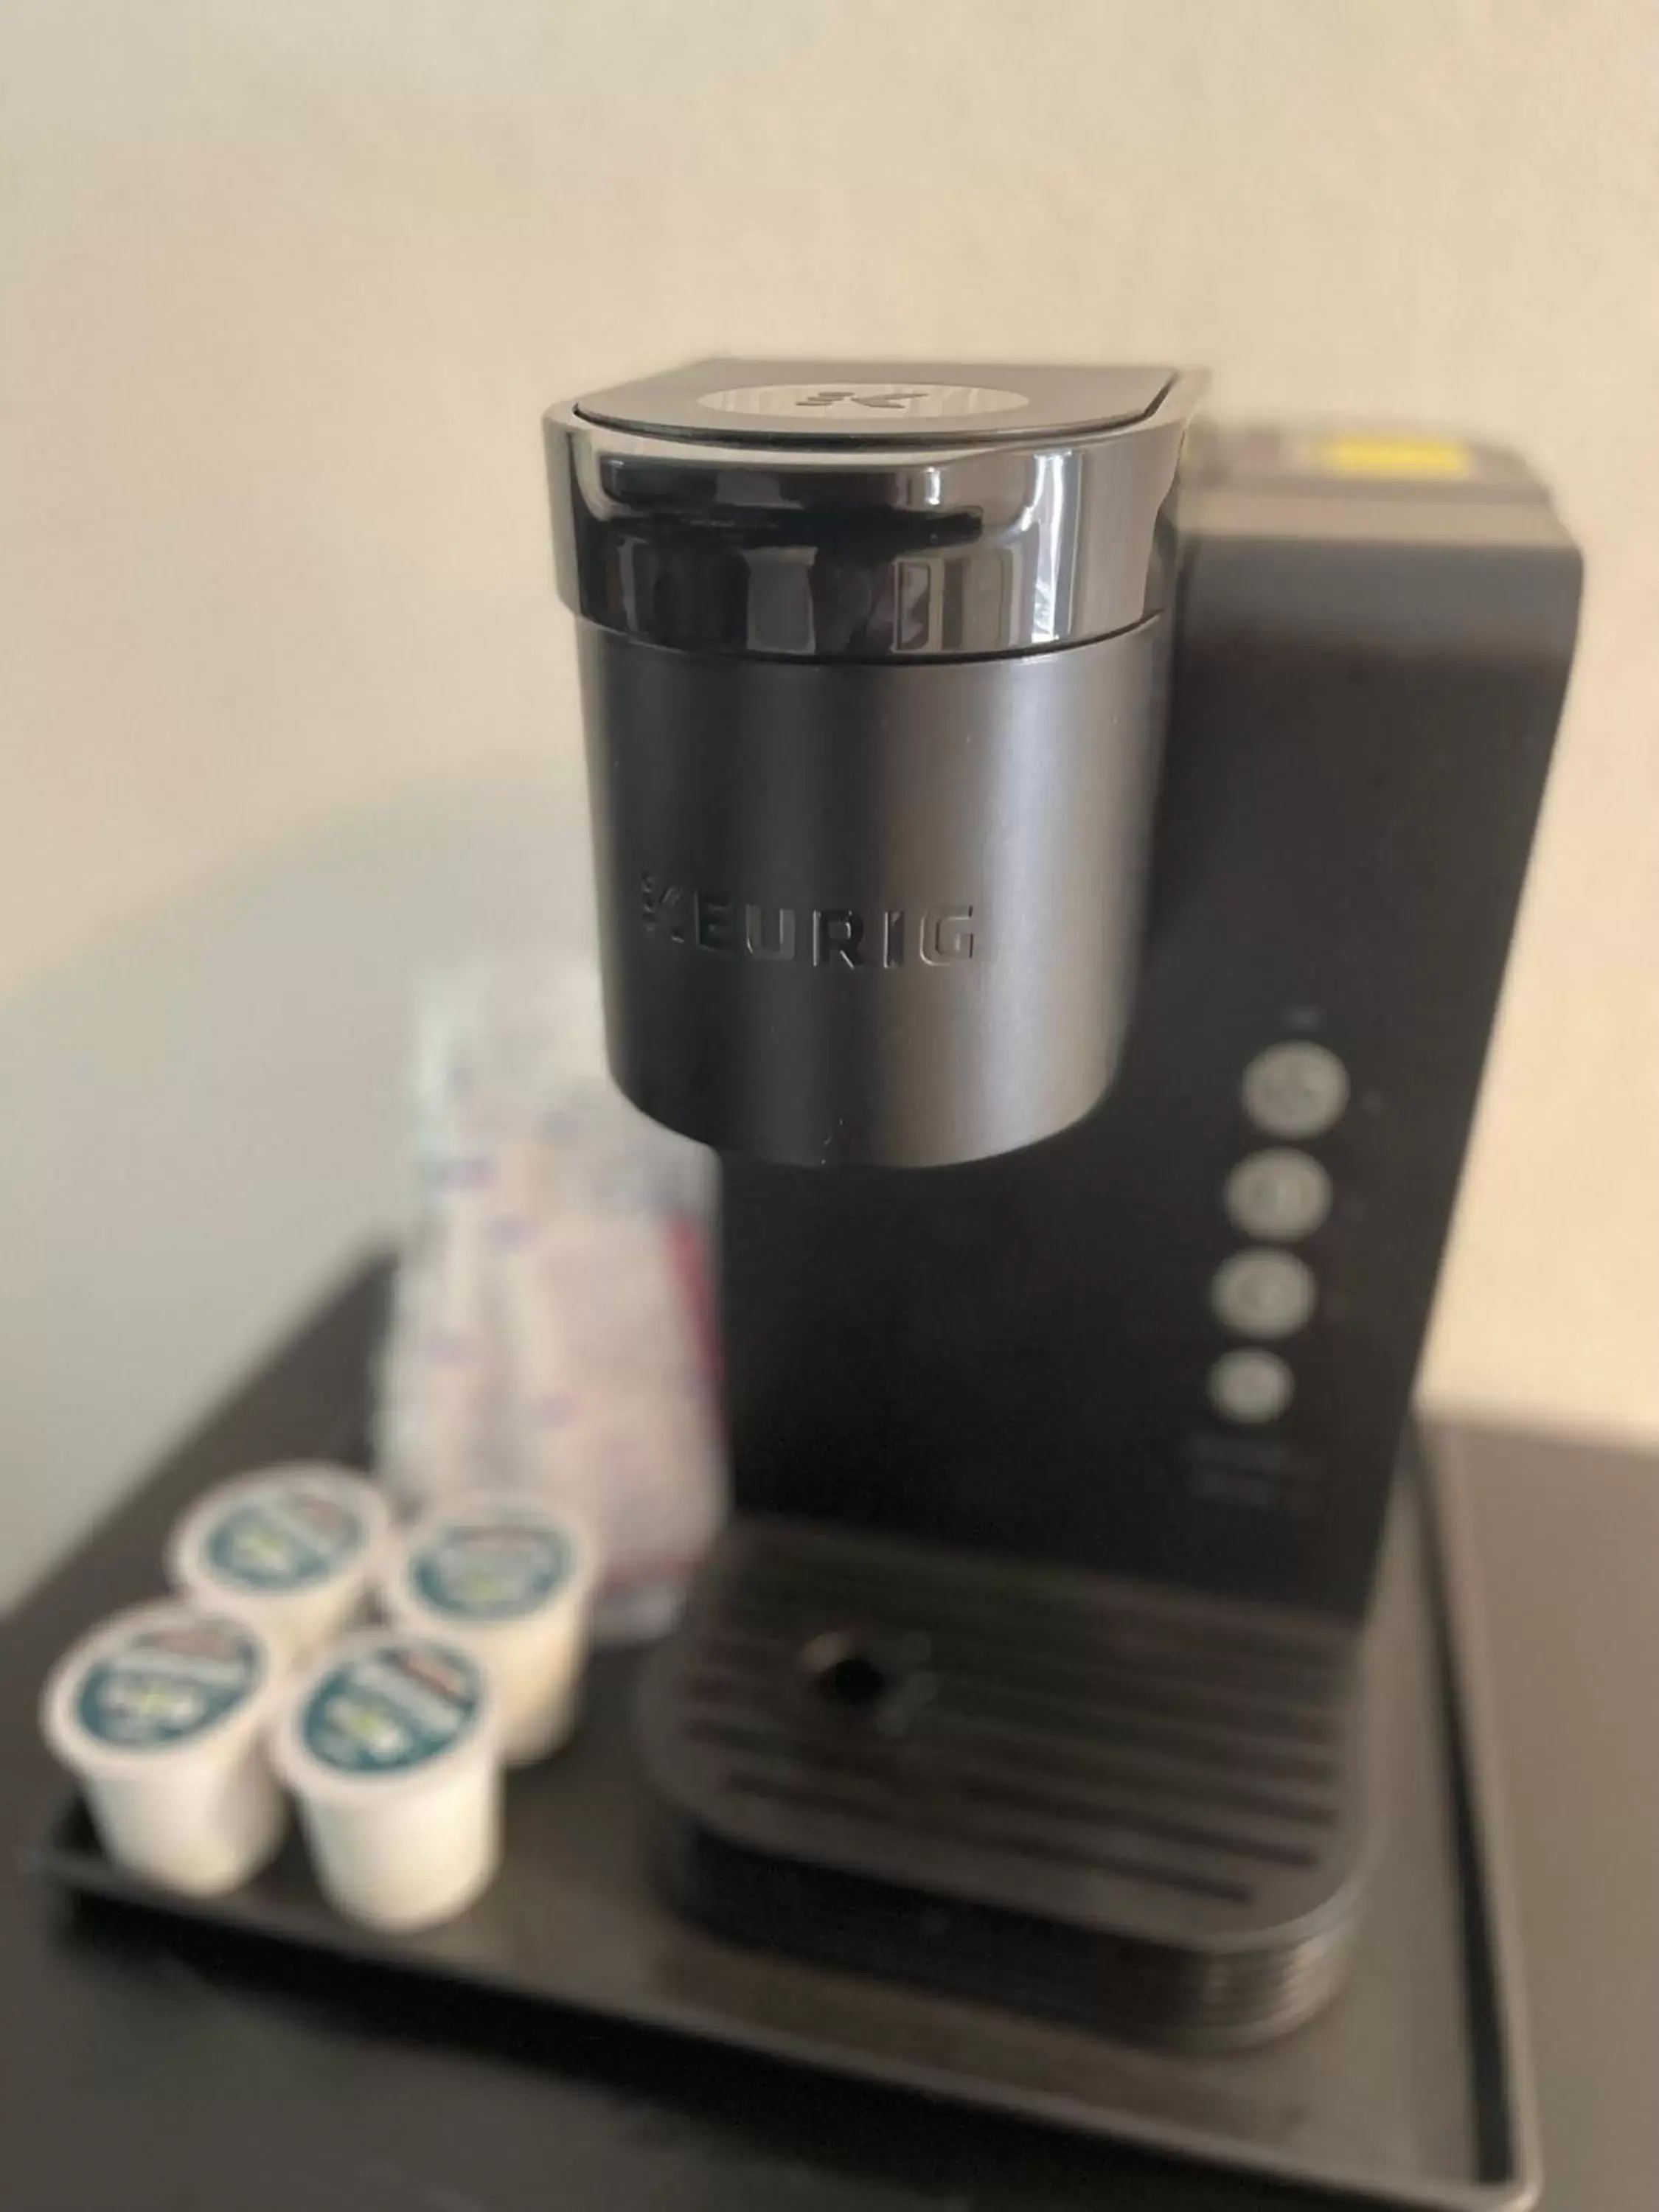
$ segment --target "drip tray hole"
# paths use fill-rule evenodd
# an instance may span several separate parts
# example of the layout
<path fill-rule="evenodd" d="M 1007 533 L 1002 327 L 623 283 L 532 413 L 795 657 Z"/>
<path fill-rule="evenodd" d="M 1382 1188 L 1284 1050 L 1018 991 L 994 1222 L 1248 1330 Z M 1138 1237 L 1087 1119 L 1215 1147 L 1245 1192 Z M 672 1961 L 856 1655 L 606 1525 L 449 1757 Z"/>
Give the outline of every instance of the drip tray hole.
<path fill-rule="evenodd" d="M 871 1649 L 869 1644 L 854 1632 L 833 1631 L 813 1638 L 803 1649 L 800 1656 L 802 1668 L 812 1690 L 824 1701 L 846 1711 L 868 1711 L 878 1706 L 892 1692 L 901 1679 L 893 1666 Z"/>

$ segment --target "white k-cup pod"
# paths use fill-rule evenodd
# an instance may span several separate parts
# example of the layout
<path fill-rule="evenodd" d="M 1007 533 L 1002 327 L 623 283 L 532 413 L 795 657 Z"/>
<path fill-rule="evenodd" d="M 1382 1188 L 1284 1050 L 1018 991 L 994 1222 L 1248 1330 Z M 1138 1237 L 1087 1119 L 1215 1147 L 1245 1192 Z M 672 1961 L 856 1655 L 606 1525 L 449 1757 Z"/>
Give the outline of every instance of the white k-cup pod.
<path fill-rule="evenodd" d="M 286 1812 L 264 1742 L 279 1689 L 283 1656 L 256 1623 L 171 1599 L 116 1614 L 78 1643 L 53 1671 L 42 1697 L 41 1727 L 53 1753 L 77 1776 L 100 1838 L 112 1857 L 155 1883 L 196 1896 L 215 1894 L 240 1884 L 272 1855 L 282 1836 Z"/>
<path fill-rule="evenodd" d="M 301 1660 L 362 1618 L 390 1529 L 390 1508 L 378 1486 L 361 1474 L 320 1462 L 268 1467 L 216 1486 L 200 1499 L 174 1529 L 168 1553 L 168 1570 L 173 1583 L 204 1604 L 256 1620 L 284 1646 L 292 1660 Z"/>
<path fill-rule="evenodd" d="M 562 1509 L 519 1493 L 477 1491 L 428 1513 L 392 1553 L 380 1587 L 382 1607 L 392 1619 L 453 1641 L 485 1665 L 493 1678 L 501 1707 L 501 1753 L 507 1765 L 522 1766 L 564 1744 L 576 1723 L 598 1561 L 593 1541 L 582 1522 Z"/>
<path fill-rule="evenodd" d="M 359 1632 L 332 1645 L 289 1684 L 270 1744 L 276 1771 L 295 1796 L 319 1882 L 335 1906 L 349 1917 L 383 1929 L 412 1929 L 440 1923 L 463 1911 L 489 1884 L 499 1861 L 501 1789 L 495 1695 L 484 1666 L 454 1642 L 394 1627 Z"/>

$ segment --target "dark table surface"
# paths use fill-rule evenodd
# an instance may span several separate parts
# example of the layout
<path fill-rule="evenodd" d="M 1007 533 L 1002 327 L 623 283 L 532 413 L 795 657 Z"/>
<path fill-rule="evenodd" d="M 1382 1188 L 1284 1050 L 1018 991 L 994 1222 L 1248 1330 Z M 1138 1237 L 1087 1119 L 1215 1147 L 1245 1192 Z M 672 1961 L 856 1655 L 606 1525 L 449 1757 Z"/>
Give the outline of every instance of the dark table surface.
<path fill-rule="evenodd" d="M 17 1848 L 38 1833 L 60 1784 L 37 1743 L 33 1706 L 46 1668 L 88 1621 L 154 1589 L 161 1539 L 186 1497 L 289 1427 L 297 1444 L 315 1445 L 318 1409 L 340 1403 L 362 1334 L 333 1329 L 307 1340 L 274 1402 L 268 1383 L 240 1395 L 0 1631 L 0 2212 L 518 2212 L 591 2205 L 612 2212 L 901 2212 L 901 2208 L 1021 2212 L 1255 2212 L 1314 2200 L 617 2027 L 339 1965 L 108 1907 L 71 1905 L 17 1869 Z M 1524 1972 L 1540 2084 L 1547 2212 L 1648 2212 L 1659 2199 L 1659 1456 L 1537 1436 L 1445 1425 L 1432 1432 L 1474 1558 L 1494 1690 L 1501 1781 L 1510 1807 Z"/>

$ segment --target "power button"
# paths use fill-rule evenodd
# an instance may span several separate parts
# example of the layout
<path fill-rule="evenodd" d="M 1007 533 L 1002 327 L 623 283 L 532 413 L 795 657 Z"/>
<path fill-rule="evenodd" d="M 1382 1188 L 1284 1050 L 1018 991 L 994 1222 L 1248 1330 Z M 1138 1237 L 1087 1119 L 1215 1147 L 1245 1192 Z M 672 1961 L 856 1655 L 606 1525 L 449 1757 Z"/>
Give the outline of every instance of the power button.
<path fill-rule="evenodd" d="M 1256 1055 L 1247 1066 L 1241 1088 L 1244 1109 L 1254 1125 L 1263 1133 L 1278 1138 L 1304 1139 L 1323 1134 L 1340 1119 L 1347 1105 L 1350 1088 L 1348 1073 L 1340 1060 L 1324 1045 L 1300 1039 L 1273 1045 Z"/>

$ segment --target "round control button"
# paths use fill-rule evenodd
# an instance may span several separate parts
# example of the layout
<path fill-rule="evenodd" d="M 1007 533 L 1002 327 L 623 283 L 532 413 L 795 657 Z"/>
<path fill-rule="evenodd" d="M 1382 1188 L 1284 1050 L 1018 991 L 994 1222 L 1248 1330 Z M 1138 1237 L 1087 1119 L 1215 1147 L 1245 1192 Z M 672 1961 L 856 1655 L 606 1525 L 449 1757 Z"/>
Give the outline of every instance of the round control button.
<path fill-rule="evenodd" d="M 1242 1349 L 1228 1352 L 1214 1363 L 1206 1379 L 1209 1395 L 1215 1409 L 1227 1419 L 1242 1423 L 1260 1424 L 1273 1419 L 1287 1407 L 1294 1393 L 1293 1377 L 1285 1362 L 1273 1352 L 1256 1349 Z"/>
<path fill-rule="evenodd" d="M 1312 1138 L 1331 1128 L 1343 1115 L 1349 1097 L 1349 1077 L 1341 1061 L 1327 1047 L 1307 1040 L 1275 1044 L 1258 1054 L 1248 1066 L 1243 1081 L 1243 1103 L 1252 1122 L 1266 1133 L 1284 1139 Z"/>
<path fill-rule="evenodd" d="M 1257 1248 L 1233 1255 L 1222 1263 L 1212 1280 L 1210 1301 L 1221 1322 L 1242 1334 L 1272 1339 L 1287 1335 L 1302 1327 L 1312 1314 L 1316 1301 L 1315 1280 L 1304 1261 L 1287 1252 Z"/>
<path fill-rule="evenodd" d="M 1330 1177 L 1320 1163 L 1302 1152 L 1275 1147 L 1254 1153 L 1238 1164 L 1227 1179 L 1223 1199 L 1231 1220 L 1244 1233 L 1258 1239 L 1290 1242 L 1307 1237 L 1321 1225 L 1329 1212 L 1333 1194 Z"/>

